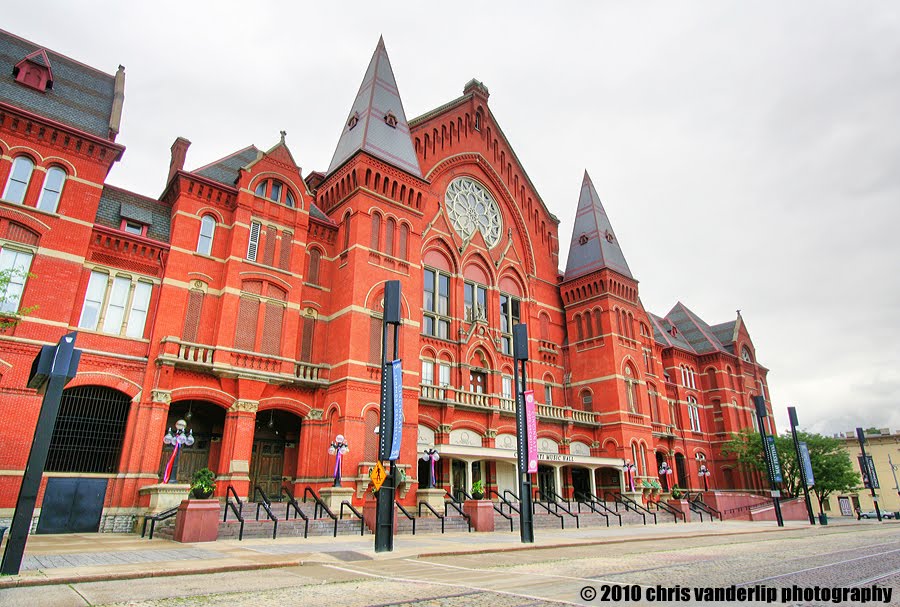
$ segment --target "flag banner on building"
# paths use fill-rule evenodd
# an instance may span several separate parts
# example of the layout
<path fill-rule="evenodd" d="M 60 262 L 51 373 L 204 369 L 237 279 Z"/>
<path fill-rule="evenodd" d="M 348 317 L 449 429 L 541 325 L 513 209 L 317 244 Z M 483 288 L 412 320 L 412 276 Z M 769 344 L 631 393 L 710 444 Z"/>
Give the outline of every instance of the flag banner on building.
<path fill-rule="evenodd" d="M 775 445 L 775 437 L 770 435 L 766 436 L 767 442 L 767 449 L 769 454 L 770 468 L 770 478 L 775 483 L 782 483 L 783 481 L 782 473 L 780 463 Z"/>
<path fill-rule="evenodd" d="M 870 489 L 879 489 L 880 487 L 872 456 L 862 456 L 858 456 L 859 466 L 863 476 L 863 480 L 865 488 Z"/>
<path fill-rule="evenodd" d="M 538 469 L 537 430 L 536 407 L 533 390 L 526 390 L 524 394 L 526 421 L 527 468 L 526 469 L 527 473 L 537 473 Z"/>
<path fill-rule="evenodd" d="M 390 461 L 397 461 L 400 457 L 400 451 L 402 440 L 402 428 L 404 419 L 402 393 L 403 388 L 402 381 L 402 369 L 401 360 L 395 360 L 388 364 L 391 368 L 393 420 L 392 437 L 392 445 L 389 458 Z"/>
<path fill-rule="evenodd" d="M 808 446 L 805 442 L 798 442 L 801 460 L 803 468 L 807 487 L 813 487 L 815 483 L 811 462 Z"/>

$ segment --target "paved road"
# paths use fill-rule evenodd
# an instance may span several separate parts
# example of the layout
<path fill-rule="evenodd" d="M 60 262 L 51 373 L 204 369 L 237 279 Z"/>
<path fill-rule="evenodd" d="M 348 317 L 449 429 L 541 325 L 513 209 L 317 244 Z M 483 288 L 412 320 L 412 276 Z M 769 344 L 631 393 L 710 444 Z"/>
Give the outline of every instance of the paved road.
<path fill-rule="evenodd" d="M 343 607 L 398 605 L 413 607 L 487 605 L 494 607 L 601 604 L 599 598 L 584 600 L 581 589 L 590 587 L 601 593 L 604 585 L 631 586 L 633 605 L 710 604 L 710 601 L 684 601 L 678 592 L 685 588 L 739 585 L 745 589 L 769 588 L 777 594 L 775 604 L 782 604 L 781 588 L 844 587 L 870 588 L 874 584 L 892 591 L 891 604 L 900 604 L 900 525 L 800 529 L 779 533 L 646 541 L 600 546 L 585 546 L 423 558 L 372 559 L 363 554 L 348 551 L 345 561 L 269 570 L 0 590 L 0 606 L 56 606 L 113 605 L 120 607 L 231 607 L 269 605 L 339 605 Z M 785 604 L 853 604 L 817 602 L 801 595 Z M 657 587 L 674 594 L 655 602 L 648 601 L 651 592 L 660 594 Z"/>

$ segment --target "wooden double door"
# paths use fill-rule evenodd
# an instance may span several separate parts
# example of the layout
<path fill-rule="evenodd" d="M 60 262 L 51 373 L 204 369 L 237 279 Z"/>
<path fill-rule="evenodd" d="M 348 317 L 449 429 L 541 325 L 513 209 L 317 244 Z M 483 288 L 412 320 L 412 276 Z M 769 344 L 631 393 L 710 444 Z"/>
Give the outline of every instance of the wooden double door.
<path fill-rule="evenodd" d="M 253 500 L 257 499 L 255 487 L 260 487 L 272 501 L 280 501 L 280 496 L 283 478 L 284 464 L 285 441 L 281 440 L 259 439 L 254 441 L 251 459 L 250 476 L 251 485 L 250 492 Z"/>

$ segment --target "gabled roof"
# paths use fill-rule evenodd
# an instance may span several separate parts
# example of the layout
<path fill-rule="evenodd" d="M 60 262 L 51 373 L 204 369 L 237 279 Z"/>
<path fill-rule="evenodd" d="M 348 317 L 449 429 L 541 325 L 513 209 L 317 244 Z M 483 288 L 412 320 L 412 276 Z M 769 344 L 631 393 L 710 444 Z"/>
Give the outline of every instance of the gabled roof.
<path fill-rule="evenodd" d="M 109 139 L 115 92 L 115 76 L 101 72 L 52 51 L 47 51 L 35 44 L 0 29 L 0 102 L 15 106 L 104 139 Z M 52 62 L 53 90 L 39 91 L 16 82 L 13 73 L 13 67 L 27 57 L 38 65 L 45 61 Z"/>
<path fill-rule="evenodd" d="M 585 171 L 578 204 L 564 279 L 570 280 L 604 268 L 609 268 L 628 278 L 633 278 L 608 217 L 587 171 Z"/>
<path fill-rule="evenodd" d="M 380 38 L 349 114 L 327 172 L 332 173 L 358 152 L 362 151 L 421 179 L 422 175 L 415 153 L 405 113 L 383 39 Z"/>
<path fill-rule="evenodd" d="M 677 328 L 682 337 L 687 340 L 698 354 L 704 354 L 716 351 L 725 351 L 709 325 L 690 310 L 683 303 L 678 302 L 666 316 Z"/>
<path fill-rule="evenodd" d="M 318 207 L 315 203 L 311 202 L 309 210 L 310 216 L 314 218 L 329 224 L 329 225 L 336 226 L 338 225 L 322 211 Z"/>
<path fill-rule="evenodd" d="M 670 330 L 674 323 L 669 318 L 662 318 L 650 313 L 648 313 L 654 328 L 654 337 L 657 342 L 669 347 L 675 347 L 691 353 L 696 353 L 696 351 L 686 339 L 682 336 L 680 328 L 675 324 L 676 330 L 674 336 Z"/>
<path fill-rule="evenodd" d="M 148 225 L 147 237 L 156 240 L 169 243 L 170 239 L 171 208 L 163 202 L 107 184 L 103 188 L 95 220 L 97 224 L 116 229 L 120 228 L 122 219 L 131 219 Z"/>
<path fill-rule="evenodd" d="M 711 326 L 712 332 L 723 346 L 728 346 L 734 343 L 736 338 L 735 333 L 737 325 L 737 320 Z"/>
<path fill-rule="evenodd" d="M 240 169 L 245 166 L 256 160 L 260 152 L 253 144 L 221 159 L 190 172 L 231 187 L 234 187 L 238 179 Z"/>

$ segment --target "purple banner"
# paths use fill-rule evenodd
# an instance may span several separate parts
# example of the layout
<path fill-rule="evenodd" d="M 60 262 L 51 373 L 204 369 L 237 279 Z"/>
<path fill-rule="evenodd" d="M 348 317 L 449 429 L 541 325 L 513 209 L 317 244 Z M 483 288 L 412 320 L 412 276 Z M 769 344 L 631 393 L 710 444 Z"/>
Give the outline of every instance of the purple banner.
<path fill-rule="evenodd" d="M 528 390 L 523 393 L 525 402 L 526 424 L 527 464 L 527 473 L 538 473 L 538 468 L 537 428 L 536 415 L 536 406 L 533 390 Z"/>

